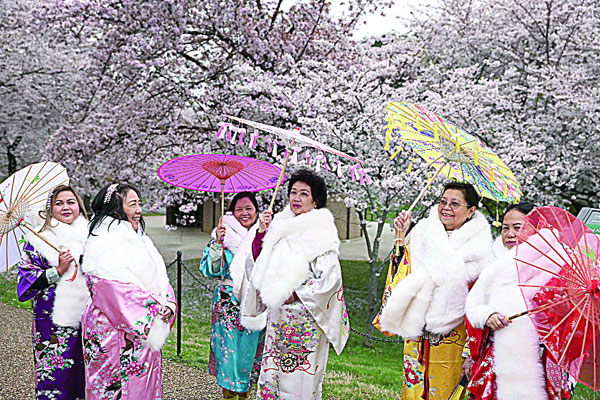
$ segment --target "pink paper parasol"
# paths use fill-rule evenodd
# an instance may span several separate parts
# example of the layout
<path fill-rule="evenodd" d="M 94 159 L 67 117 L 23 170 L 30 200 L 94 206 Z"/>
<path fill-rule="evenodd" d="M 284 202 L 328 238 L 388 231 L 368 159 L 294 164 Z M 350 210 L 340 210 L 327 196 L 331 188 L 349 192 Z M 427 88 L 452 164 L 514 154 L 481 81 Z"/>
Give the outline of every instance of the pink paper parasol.
<path fill-rule="evenodd" d="M 179 157 L 170 160 L 161 165 L 157 172 L 159 178 L 169 184 L 177 187 L 199 191 L 216 192 L 221 192 L 221 216 L 224 212 L 224 193 L 235 193 L 245 191 L 254 192 L 269 189 L 276 186 L 282 170 L 276 166 L 264 161 L 242 156 L 219 154 L 198 154 Z"/>

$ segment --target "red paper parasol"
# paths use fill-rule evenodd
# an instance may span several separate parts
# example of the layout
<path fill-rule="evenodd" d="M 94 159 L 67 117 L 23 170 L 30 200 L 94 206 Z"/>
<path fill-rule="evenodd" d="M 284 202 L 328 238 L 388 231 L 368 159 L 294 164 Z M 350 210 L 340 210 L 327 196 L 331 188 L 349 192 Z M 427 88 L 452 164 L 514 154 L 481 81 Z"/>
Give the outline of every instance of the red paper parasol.
<path fill-rule="evenodd" d="M 157 173 L 160 179 L 171 185 L 186 189 L 211 192 L 221 192 L 221 216 L 224 212 L 224 193 L 235 193 L 245 191 L 254 192 L 272 188 L 276 186 L 281 173 L 281 169 L 265 161 L 242 156 L 219 154 L 199 154 L 179 157 L 169 160 L 160 166 Z M 285 173 L 282 178 L 285 180 Z"/>
<path fill-rule="evenodd" d="M 535 209 L 525 217 L 518 236 L 517 253 L 515 257 L 521 290 L 531 319 L 542 342 L 555 362 L 580 382 L 596 390 L 600 390 L 600 374 L 596 360 L 600 345 L 600 269 L 598 256 L 600 255 L 600 239 L 581 221 L 567 211 L 550 206 Z"/>

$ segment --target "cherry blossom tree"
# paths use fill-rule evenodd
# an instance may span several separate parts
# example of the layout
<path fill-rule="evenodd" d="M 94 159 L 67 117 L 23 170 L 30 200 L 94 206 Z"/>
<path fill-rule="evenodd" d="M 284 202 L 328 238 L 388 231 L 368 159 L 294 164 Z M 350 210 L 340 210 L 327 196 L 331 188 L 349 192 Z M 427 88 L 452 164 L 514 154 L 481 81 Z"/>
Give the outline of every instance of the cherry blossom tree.
<path fill-rule="evenodd" d="M 0 9 L 0 142 L 2 149 L 0 153 L 0 170 L 2 175 L 9 174 L 29 163 L 36 162 L 42 157 L 47 139 L 57 128 L 69 120 L 72 107 L 78 97 L 77 88 L 83 77 L 78 74 L 81 55 L 68 44 L 44 35 L 37 30 L 37 24 L 31 13 L 36 3 L 16 0 L 6 0 Z"/>
<path fill-rule="evenodd" d="M 597 206 L 600 193 L 600 182 L 597 178 L 600 150 L 598 143 L 600 132 L 595 121 L 600 117 L 598 64 L 600 41 L 596 28 L 600 20 L 600 10 L 597 2 L 582 0 L 562 1 L 504 0 L 482 1 L 443 0 L 437 10 L 427 10 L 427 18 L 415 23 L 413 30 L 421 41 L 424 69 L 415 85 L 420 87 L 422 102 L 481 138 L 512 168 L 523 187 L 526 198 L 541 204 L 553 203 L 576 210 L 583 206 Z"/>

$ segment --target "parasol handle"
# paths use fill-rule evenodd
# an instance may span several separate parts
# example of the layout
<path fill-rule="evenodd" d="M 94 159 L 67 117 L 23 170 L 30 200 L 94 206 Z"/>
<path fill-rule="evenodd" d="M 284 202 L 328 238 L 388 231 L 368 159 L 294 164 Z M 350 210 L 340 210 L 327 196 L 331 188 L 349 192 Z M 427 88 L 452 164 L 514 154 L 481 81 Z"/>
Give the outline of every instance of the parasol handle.
<path fill-rule="evenodd" d="M 224 223 L 223 222 L 224 210 L 224 192 L 225 180 L 221 180 L 221 209 L 220 224 Z"/>
<path fill-rule="evenodd" d="M 23 221 L 23 223 L 19 225 L 22 226 L 26 228 L 36 235 L 36 236 L 42 240 L 51 247 L 55 250 L 60 253 L 61 251 L 54 245 L 45 238 L 42 236 L 32 228 L 31 228 L 27 222 Z"/>
<path fill-rule="evenodd" d="M 272 211 L 275 199 L 282 181 L 288 161 L 289 161 L 290 151 L 288 150 L 285 158 L 277 184 L 271 201 L 268 210 Z M 290 142 L 290 150 L 294 143 L 295 141 L 293 137 Z"/>
<path fill-rule="evenodd" d="M 428 181 L 425 187 L 421 191 L 417 197 L 410 206 L 407 212 L 411 212 L 412 210 L 425 194 L 427 190 L 432 184 L 434 180 L 446 165 L 445 162 Z M 399 234 L 396 234 L 395 243 L 396 243 L 395 250 L 395 254 L 397 258 L 399 255 L 399 250 L 400 246 L 404 244 L 402 239 L 399 236 Z"/>
<path fill-rule="evenodd" d="M 506 318 L 507 321 L 510 321 L 520 317 L 528 314 L 530 312 L 527 310 L 525 311 L 524 311 Z"/>

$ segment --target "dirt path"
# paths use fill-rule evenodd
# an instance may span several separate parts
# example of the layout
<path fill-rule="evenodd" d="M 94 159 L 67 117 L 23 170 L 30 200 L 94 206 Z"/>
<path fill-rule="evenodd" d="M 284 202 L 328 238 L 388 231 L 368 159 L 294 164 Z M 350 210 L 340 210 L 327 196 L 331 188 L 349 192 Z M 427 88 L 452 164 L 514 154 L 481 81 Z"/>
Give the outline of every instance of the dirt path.
<path fill-rule="evenodd" d="M 31 312 L 19 309 L 0 303 L 0 361 L 2 365 L 0 369 L 0 400 L 10 400 L 35 399 L 33 357 L 31 343 Z M 163 396 L 165 400 L 214 400 L 221 399 L 220 391 L 216 385 L 214 378 L 204 371 L 163 360 Z"/>

